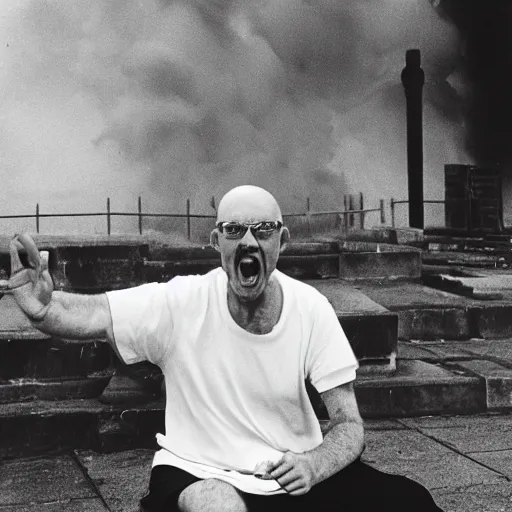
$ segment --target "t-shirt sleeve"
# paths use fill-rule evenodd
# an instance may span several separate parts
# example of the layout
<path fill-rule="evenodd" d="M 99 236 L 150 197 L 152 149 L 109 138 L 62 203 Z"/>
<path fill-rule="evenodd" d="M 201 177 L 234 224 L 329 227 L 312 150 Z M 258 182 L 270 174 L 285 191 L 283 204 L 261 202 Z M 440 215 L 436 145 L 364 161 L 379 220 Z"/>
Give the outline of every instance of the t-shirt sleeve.
<path fill-rule="evenodd" d="M 175 278 L 167 283 L 152 283 L 122 290 L 107 292 L 113 326 L 115 345 L 120 356 L 127 365 L 147 360 L 154 364 L 159 365 L 172 343 L 173 337 L 174 323 L 178 317 L 179 297 L 184 294 L 185 283 L 183 278 Z"/>
<path fill-rule="evenodd" d="M 335 387 L 355 380 L 357 370 L 359 365 L 348 340 L 340 324 L 334 309 L 324 296 L 320 296 L 313 317 L 313 323 L 309 346 L 306 357 L 306 374 L 311 383 L 319 393 L 326 391 Z"/>

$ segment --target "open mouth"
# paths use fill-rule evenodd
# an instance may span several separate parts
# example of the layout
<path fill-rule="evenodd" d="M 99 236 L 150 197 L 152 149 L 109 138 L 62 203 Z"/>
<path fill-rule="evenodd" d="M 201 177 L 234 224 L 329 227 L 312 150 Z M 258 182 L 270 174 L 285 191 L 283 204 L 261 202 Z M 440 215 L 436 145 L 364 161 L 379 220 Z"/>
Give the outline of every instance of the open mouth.
<path fill-rule="evenodd" d="M 260 274 L 261 265 L 258 259 L 252 256 L 245 256 L 240 259 L 238 266 L 238 272 L 240 281 L 243 286 L 250 287 L 256 285 Z"/>

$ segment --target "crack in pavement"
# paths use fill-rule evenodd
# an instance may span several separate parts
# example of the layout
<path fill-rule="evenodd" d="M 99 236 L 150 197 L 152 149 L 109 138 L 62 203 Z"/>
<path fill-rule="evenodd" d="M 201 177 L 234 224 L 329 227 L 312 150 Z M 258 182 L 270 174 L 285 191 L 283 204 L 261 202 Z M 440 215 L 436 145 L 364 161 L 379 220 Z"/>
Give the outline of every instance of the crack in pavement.
<path fill-rule="evenodd" d="M 489 470 L 504 478 L 507 482 L 511 482 L 512 480 L 511 478 L 490 466 L 487 465 L 475 459 L 468 454 L 462 452 L 453 445 L 448 442 L 444 441 L 433 436 L 429 434 L 419 427 L 412 425 L 408 425 L 399 419 L 401 418 L 396 418 L 396 420 L 407 428 L 413 430 L 443 446 L 480 466 Z M 476 453 L 475 451 L 470 453 Z"/>

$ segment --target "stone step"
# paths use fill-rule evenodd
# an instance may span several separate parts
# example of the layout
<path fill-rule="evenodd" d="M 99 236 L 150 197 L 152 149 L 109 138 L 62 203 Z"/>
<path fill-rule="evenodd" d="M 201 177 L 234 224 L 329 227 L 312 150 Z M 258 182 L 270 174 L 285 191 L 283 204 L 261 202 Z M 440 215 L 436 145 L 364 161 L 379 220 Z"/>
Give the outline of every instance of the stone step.
<path fill-rule="evenodd" d="M 512 296 L 505 294 L 500 300 L 489 300 L 488 298 L 464 296 L 429 287 L 419 283 L 397 283 L 387 282 L 376 286 L 365 283 L 358 284 L 358 289 L 375 302 L 398 315 L 398 338 L 408 340 L 467 340 L 471 338 L 507 338 L 512 336 Z"/>
<path fill-rule="evenodd" d="M 333 307 L 356 355 L 361 364 L 379 370 L 393 370 L 395 366 L 398 323 L 398 315 L 374 301 L 355 287 L 340 280 L 313 280 L 305 282 L 315 288 L 327 298 Z"/>
<path fill-rule="evenodd" d="M 0 407 L 0 423 L 3 434 L 0 438 L 0 459 L 35 455 L 63 449 L 89 449 L 99 452 L 112 452 L 135 448 L 156 449 L 155 433 L 164 431 L 164 402 L 162 398 L 156 400 L 124 376 L 115 376 L 101 397 L 87 400 L 41 401 L 6 404 Z M 389 417 L 407 417 L 424 415 L 465 414 L 495 410 L 494 404 L 500 403 L 500 409 L 511 409 L 511 404 L 503 406 L 510 397 L 510 390 L 506 385 L 501 393 L 499 385 L 500 379 L 509 379 L 509 374 L 493 374 L 491 379 L 481 375 L 483 371 L 477 368 L 442 367 L 437 363 L 399 358 L 396 370 L 390 374 L 384 375 L 367 374 L 359 371 L 355 386 L 359 407 L 364 418 Z M 322 425 L 327 421 L 326 412 L 313 393 L 311 399 Z"/>

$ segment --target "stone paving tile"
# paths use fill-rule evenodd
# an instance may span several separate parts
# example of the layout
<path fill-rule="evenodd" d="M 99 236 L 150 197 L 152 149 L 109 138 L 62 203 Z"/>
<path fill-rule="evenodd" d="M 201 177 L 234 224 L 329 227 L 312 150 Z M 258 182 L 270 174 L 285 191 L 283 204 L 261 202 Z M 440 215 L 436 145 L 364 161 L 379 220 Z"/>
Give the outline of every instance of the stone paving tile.
<path fill-rule="evenodd" d="M 154 450 L 137 449 L 128 451 L 108 454 L 100 454 L 90 451 L 77 452 L 79 459 L 87 470 L 90 477 L 105 500 L 112 512 L 139 512 L 139 501 L 146 491 L 148 486 Z"/>
<path fill-rule="evenodd" d="M 108 510 L 103 504 L 100 499 L 75 499 L 64 502 L 62 501 L 44 504 L 39 503 L 28 505 L 21 505 L 5 506 L 7 507 L 0 506 L 0 512 L 107 512 Z"/>
<path fill-rule="evenodd" d="M 512 449 L 512 415 L 483 415 L 477 416 L 435 417 L 413 418 L 405 418 L 398 420 L 405 426 L 418 428 L 427 435 L 448 445 L 459 452 L 464 453 Z"/>
<path fill-rule="evenodd" d="M 512 450 L 504 450 L 500 451 L 495 451 L 470 454 L 472 458 L 493 469 L 504 475 L 508 478 L 512 479 Z"/>
<path fill-rule="evenodd" d="M 367 431 L 366 436 L 366 449 L 362 456 L 364 461 L 385 472 L 401 474 L 419 482 L 424 485 L 430 490 L 443 487 L 468 486 L 480 484 L 496 484 L 505 481 L 504 477 L 493 471 L 441 445 L 417 432 L 396 430 L 398 431 Z"/>
<path fill-rule="evenodd" d="M 429 349 L 429 345 L 421 343 L 414 343 L 407 341 L 399 340 L 397 348 L 397 359 L 420 360 L 433 360 L 437 361 L 441 359 L 439 356 Z"/>
<path fill-rule="evenodd" d="M 409 427 L 407 427 L 398 421 L 393 419 L 372 419 L 366 418 L 364 421 L 365 430 L 402 430 Z"/>
<path fill-rule="evenodd" d="M 0 505 L 15 505 L 20 509 L 22 505 L 38 504 L 61 501 L 66 501 L 79 498 L 96 498 L 97 496 L 72 457 L 68 455 L 59 456 L 12 460 L 0 462 Z"/>
<path fill-rule="evenodd" d="M 501 483 L 499 484 L 483 484 L 465 487 L 460 486 L 438 489 L 431 492 L 437 504 L 442 508 L 444 512 L 509 512 L 512 508 L 512 483 Z"/>
<path fill-rule="evenodd" d="M 472 339 L 465 342 L 457 342 L 454 348 L 483 357 L 489 357 L 512 362 L 512 341 L 507 339 L 495 340 Z"/>

